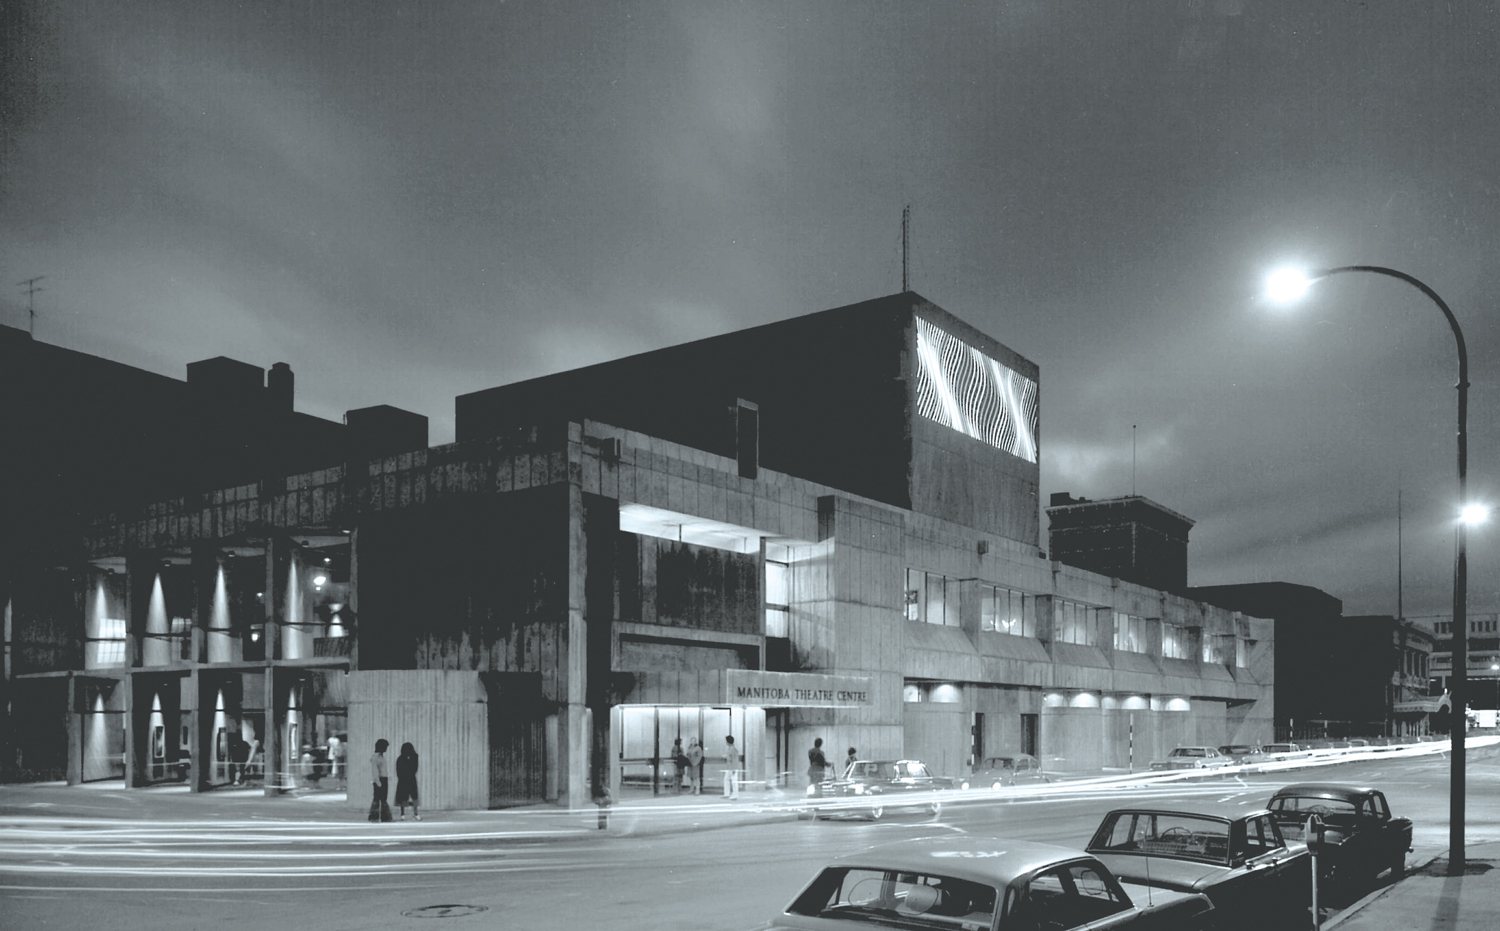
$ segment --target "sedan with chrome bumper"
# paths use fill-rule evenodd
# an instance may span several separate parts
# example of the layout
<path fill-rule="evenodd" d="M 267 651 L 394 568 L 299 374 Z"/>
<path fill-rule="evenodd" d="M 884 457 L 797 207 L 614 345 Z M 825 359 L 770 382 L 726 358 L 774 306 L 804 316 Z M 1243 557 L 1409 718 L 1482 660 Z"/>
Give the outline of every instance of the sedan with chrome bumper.
<path fill-rule="evenodd" d="M 934 815 L 940 813 L 941 801 L 937 794 L 939 790 L 953 788 L 953 779 L 931 775 L 924 763 L 917 760 L 858 760 L 848 764 L 842 777 L 822 781 L 807 788 L 808 806 L 803 813 L 805 817 L 853 816 L 879 820 L 891 810 L 917 810 Z"/>
<path fill-rule="evenodd" d="M 1393 817 L 1383 792 L 1374 788 L 1328 783 L 1302 783 L 1286 786 L 1276 792 L 1268 803 L 1269 810 L 1285 836 L 1302 840 L 1309 816 L 1316 815 L 1324 826 L 1323 843 L 1319 852 L 1319 870 L 1332 892 L 1348 896 L 1368 888 L 1385 872 L 1393 882 L 1404 874 L 1406 853 L 1412 848 L 1413 823 L 1409 818 Z"/>
<path fill-rule="evenodd" d="M 1123 879 L 1162 889 L 1206 894 L 1215 904 L 1216 927 L 1296 929 L 1311 924 L 1311 854 L 1303 844 L 1288 844 L 1268 810 L 1228 809 L 1221 814 L 1147 809 L 1120 809 L 1107 814 L 1086 849 Z"/>
<path fill-rule="evenodd" d="M 1073 931 L 1077 929 L 1135 929 L 1139 931 L 1190 931 L 1201 928 L 1214 907 L 1200 894 L 1153 890 L 1122 882 L 1095 858 L 1079 851 L 1054 845 L 963 835 L 927 838 L 884 845 L 838 859 L 821 871 L 765 929 L 906 929 L 968 931 Z"/>

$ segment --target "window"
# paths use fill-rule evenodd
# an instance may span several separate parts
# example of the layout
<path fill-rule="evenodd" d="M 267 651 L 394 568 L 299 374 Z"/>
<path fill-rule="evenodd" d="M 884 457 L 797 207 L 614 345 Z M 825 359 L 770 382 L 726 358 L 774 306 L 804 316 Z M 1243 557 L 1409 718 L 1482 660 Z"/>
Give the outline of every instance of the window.
<path fill-rule="evenodd" d="M 171 636 L 178 644 L 179 659 L 190 660 L 192 656 L 191 628 L 192 624 L 191 618 L 185 617 L 173 617 L 170 622 Z"/>
<path fill-rule="evenodd" d="M 97 666 L 120 666 L 125 664 L 126 624 L 125 619 L 103 618 L 98 621 L 99 634 L 94 644 Z"/>
<path fill-rule="evenodd" d="M 1096 630 L 1098 609 L 1076 602 L 1062 600 L 1057 603 L 1055 615 L 1056 626 L 1053 639 L 1057 642 L 1091 645 L 1096 643 Z"/>
<path fill-rule="evenodd" d="M 909 569 L 906 571 L 905 616 L 909 620 L 949 626 L 959 626 L 959 581 L 947 578 L 938 574 Z"/>
<path fill-rule="evenodd" d="M 1032 637 L 1036 636 L 1036 611 L 1035 596 L 1006 588 L 981 583 L 980 587 L 981 603 L 981 630 L 1013 635 Z"/>
<path fill-rule="evenodd" d="M 1156 620 L 1117 611 L 1115 615 L 1115 630 L 1114 647 L 1116 651 L 1139 653 L 1150 653 L 1150 631 Z"/>
<path fill-rule="evenodd" d="M 793 914 L 829 919 L 851 919 L 859 926 L 873 925 L 902 928 L 988 928 L 993 924 L 998 896 L 995 887 L 971 880 L 947 876 L 857 867 L 831 867 L 818 876 L 788 909 Z"/>
<path fill-rule="evenodd" d="M 1202 638 L 1202 662 L 1207 663 L 1226 665 L 1230 662 L 1235 650 L 1233 634 L 1210 634 Z"/>
<path fill-rule="evenodd" d="M 1198 652 L 1196 648 L 1197 630 L 1165 621 L 1162 633 L 1163 637 L 1162 656 L 1166 658 L 1189 660 L 1196 659 Z"/>
<path fill-rule="evenodd" d="M 775 637 L 789 637 L 790 568 L 787 562 L 771 559 L 771 548 L 767 547 L 768 554 L 765 565 L 765 635 Z"/>
<path fill-rule="evenodd" d="M 1034 877 L 1012 908 L 1009 927 L 1029 929 L 1042 928 L 1071 928 L 1088 924 L 1125 909 L 1128 905 L 1099 867 L 1092 863 L 1073 863 L 1049 870 Z"/>

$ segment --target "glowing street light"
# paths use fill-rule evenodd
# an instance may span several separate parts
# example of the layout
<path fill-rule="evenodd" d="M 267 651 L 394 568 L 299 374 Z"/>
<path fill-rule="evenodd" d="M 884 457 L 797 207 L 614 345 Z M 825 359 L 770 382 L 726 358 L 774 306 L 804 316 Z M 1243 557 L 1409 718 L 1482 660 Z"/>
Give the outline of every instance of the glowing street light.
<path fill-rule="evenodd" d="M 1472 526 L 1485 522 L 1489 518 L 1490 509 L 1487 505 L 1472 503 L 1463 506 L 1459 518 L 1462 523 Z"/>
<path fill-rule="evenodd" d="M 1267 278 L 1267 295 L 1278 302 L 1290 301 L 1305 293 L 1313 282 L 1333 275 L 1350 272 L 1366 272 L 1399 279 L 1416 288 L 1429 298 L 1445 316 L 1455 339 L 1458 361 L 1457 455 L 1458 501 L 1461 518 L 1457 523 L 1457 545 L 1454 570 L 1452 668 L 1450 680 L 1451 717 L 1449 876 L 1462 876 L 1465 868 L 1464 833 L 1465 803 L 1465 723 L 1463 714 L 1467 672 L 1467 630 L 1466 607 L 1467 568 L 1466 545 L 1468 525 L 1484 518 L 1488 508 L 1469 504 L 1466 491 L 1468 360 L 1465 341 L 1460 327 L 1449 307 L 1429 286 L 1409 275 L 1387 267 L 1355 265 L 1303 273 L 1295 269 L 1280 269 Z"/>

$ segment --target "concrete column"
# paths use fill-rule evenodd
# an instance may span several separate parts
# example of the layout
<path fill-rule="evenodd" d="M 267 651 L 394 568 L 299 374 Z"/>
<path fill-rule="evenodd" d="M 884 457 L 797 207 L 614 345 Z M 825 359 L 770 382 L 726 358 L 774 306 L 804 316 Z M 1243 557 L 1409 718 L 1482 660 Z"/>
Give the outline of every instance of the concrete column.
<path fill-rule="evenodd" d="M 284 770 L 280 750 L 282 741 L 280 736 L 282 721 L 279 709 L 285 703 L 277 690 L 276 667 L 268 662 L 264 672 L 265 682 L 264 738 L 262 747 L 264 773 L 263 793 L 268 797 L 276 797 L 281 791 L 281 775 Z"/>
<path fill-rule="evenodd" d="M 86 709 L 82 683 L 70 671 L 67 678 L 67 700 L 66 737 L 67 741 L 66 772 L 66 781 L 69 786 L 81 785 L 83 768 L 82 751 L 83 714 Z"/>
<path fill-rule="evenodd" d="M 124 747 L 124 782 L 126 788 L 136 787 L 144 782 L 140 771 L 144 763 L 145 751 L 145 726 L 136 719 L 136 674 L 127 670 L 121 683 L 123 694 L 125 734 Z"/>
<path fill-rule="evenodd" d="M 193 547 L 191 559 L 191 574 L 193 590 L 191 641 L 191 662 L 200 663 L 207 661 L 207 627 L 211 623 L 214 592 L 220 560 L 216 546 L 204 544 Z"/>
<path fill-rule="evenodd" d="M 561 516 L 567 523 L 566 581 L 564 628 L 559 646 L 558 695 L 558 745 L 559 800 L 570 810 L 592 803 L 585 788 L 591 735 L 586 729 L 585 707 L 587 695 L 587 626 L 585 620 L 587 561 L 587 540 L 583 494 L 580 479 L 574 479 L 567 484 L 565 508 Z M 569 423 L 569 460 L 580 455 L 581 426 Z"/>
<path fill-rule="evenodd" d="M 143 661 L 142 641 L 149 609 L 152 590 L 159 565 L 155 555 L 136 550 L 127 556 L 126 565 L 125 607 L 126 623 L 125 667 L 130 668 L 139 668 Z"/>
<path fill-rule="evenodd" d="M 350 546 L 349 589 L 347 608 L 354 622 L 345 626 L 349 629 L 350 644 L 349 651 L 349 668 L 351 672 L 359 670 L 359 649 L 362 632 L 360 623 L 359 574 L 359 529 L 356 525 L 349 533 Z"/>

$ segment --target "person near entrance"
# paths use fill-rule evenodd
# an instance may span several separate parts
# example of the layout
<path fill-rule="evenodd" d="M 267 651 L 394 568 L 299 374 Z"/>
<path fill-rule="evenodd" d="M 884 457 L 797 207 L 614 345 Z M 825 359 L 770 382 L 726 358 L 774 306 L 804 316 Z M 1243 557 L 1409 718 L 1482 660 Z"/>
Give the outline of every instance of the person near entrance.
<path fill-rule="evenodd" d="M 696 737 L 689 737 L 689 745 L 686 752 L 687 764 L 687 772 L 691 788 L 691 795 L 701 795 L 703 762 L 704 757 L 703 748 Z"/>
<path fill-rule="evenodd" d="M 823 742 L 822 738 L 816 738 L 813 747 L 808 751 L 809 765 L 807 773 L 810 786 L 819 784 L 823 779 L 827 763 L 825 755 L 822 749 Z"/>
<path fill-rule="evenodd" d="M 849 747 L 845 762 L 845 771 L 847 772 L 849 766 L 857 760 L 857 751 L 855 747 Z"/>
<path fill-rule="evenodd" d="M 740 752 L 734 742 L 734 736 L 726 736 L 725 766 L 723 773 L 723 791 L 724 797 L 737 800 L 739 789 Z"/>
<path fill-rule="evenodd" d="M 677 737 L 674 741 L 671 751 L 671 756 L 674 767 L 673 794 L 681 794 L 684 778 L 688 764 L 688 759 L 682 745 L 681 737 Z"/>

